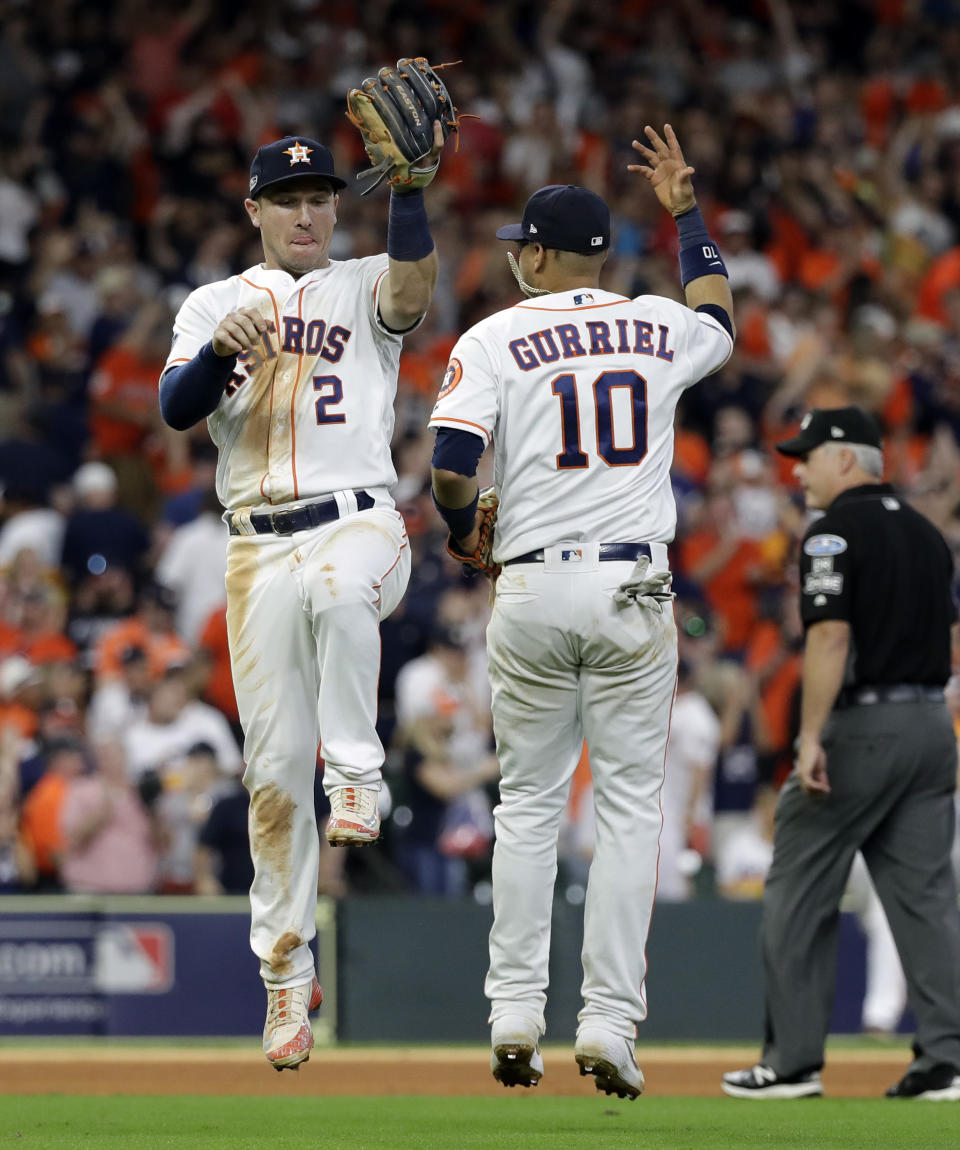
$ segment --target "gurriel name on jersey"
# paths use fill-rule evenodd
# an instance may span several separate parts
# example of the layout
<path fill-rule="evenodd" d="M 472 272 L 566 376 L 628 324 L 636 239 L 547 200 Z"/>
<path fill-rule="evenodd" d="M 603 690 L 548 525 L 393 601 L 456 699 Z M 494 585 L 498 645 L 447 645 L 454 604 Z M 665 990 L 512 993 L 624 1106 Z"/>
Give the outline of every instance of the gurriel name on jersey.
<path fill-rule="evenodd" d="M 647 355 L 672 362 L 675 351 L 667 345 L 671 342 L 669 327 L 664 324 L 657 324 L 658 334 L 655 345 L 653 324 L 642 320 L 615 319 L 613 326 L 604 321 L 586 321 L 581 324 L 565 323 L 533 332 L 513 340 L 508 345 L 514 359 L 521 370 L 526 371 L 556 361 L 592 356 L 623 354 Z"/>

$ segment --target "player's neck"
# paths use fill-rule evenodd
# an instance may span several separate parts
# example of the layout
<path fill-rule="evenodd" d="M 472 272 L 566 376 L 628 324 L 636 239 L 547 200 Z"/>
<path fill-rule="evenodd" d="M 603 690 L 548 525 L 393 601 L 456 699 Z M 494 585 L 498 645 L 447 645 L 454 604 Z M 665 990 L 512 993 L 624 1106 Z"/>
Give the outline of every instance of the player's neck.
<path fill-rule="evenodd" d="M 544 288 L 552 294 L 558 294 L 569 291 L 586 290 L 600 290 L 599 280 L 597 277 L 571 276 L 556 275 L 543 278 L 536 286 Z"/>
<path fill-rule="evenodd" d="M 267 258 L 260 264 L 261 268 L 268 271 L 279 270 L 291 276 L 294 280 L 298 280 L 303 277 L 313 274 L 316 270 L 322 270 L 330 265 L 330 261 L 328 256 L 324 261 L 306 269 L 293 267 L 282 263 L 278 261 Z"/>

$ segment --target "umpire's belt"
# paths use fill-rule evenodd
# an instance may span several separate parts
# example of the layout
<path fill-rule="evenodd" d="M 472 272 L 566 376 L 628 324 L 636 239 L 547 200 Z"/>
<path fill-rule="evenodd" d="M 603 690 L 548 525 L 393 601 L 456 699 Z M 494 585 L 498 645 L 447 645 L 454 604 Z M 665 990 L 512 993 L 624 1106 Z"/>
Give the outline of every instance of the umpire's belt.
<path fill-rule="evenodd" d="M 944 692 L 941 687 L 913 684 L 896 684 L 867 687 L 844 688 L 840 691 L 835 706 L 840 709 L 857 705 L 872 705 L 882 703 L 911 702 L 923 701 L 930 702 L 944 702 Z"/>
<path fill-rule="evenodd" d="M 254 534 L 274 534 L 282 536 L 316 527 L 339 518 L 341 513 L 336 497 L 332 495 L 298 507 L 262 513 L 250 513 L 249 523 Z M 375 500 L 366 491 L 358 491 L 354 493 L 357 511 L 366 511 L 374 506 Z M 237 524 L 238 513 L 234 512 L 229 519 L 229 534 L 234 535 L 250 534 Z"/>
<path fill-rule="evenodd" d="M 599 545 L 599 561 L 635 561 L 642 556 L 652 559 L 651 546 L 647 543 L 610 543 Z M 544 550 L 540 549 L 506 560 L 503 566 L 521 563 L 530 563 L 543 562 L 545 558 Z M 576 550 L 576 544 L 570 544 L 570 550 Z"/>

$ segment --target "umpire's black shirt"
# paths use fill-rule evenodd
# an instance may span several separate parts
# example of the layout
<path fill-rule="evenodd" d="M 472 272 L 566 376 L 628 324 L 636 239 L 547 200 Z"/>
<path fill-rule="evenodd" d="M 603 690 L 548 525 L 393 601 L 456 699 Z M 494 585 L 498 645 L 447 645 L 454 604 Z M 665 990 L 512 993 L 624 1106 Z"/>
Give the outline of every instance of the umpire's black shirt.
<path fill-rule="evenodd" d="M 950 676 L 950 627 L 956 616 L 951 594 L 953 562 L 945 540 L 931 522 L 900 499 L 888 484 L 862 485 L 842 492 L 804 534 L 801 556 L 801 611 L 804 627 L 821 620 L 844 620 L 851 625 L 851 653 L 844 686 L 853 687 L 907 684 L 942 686 Z"/>

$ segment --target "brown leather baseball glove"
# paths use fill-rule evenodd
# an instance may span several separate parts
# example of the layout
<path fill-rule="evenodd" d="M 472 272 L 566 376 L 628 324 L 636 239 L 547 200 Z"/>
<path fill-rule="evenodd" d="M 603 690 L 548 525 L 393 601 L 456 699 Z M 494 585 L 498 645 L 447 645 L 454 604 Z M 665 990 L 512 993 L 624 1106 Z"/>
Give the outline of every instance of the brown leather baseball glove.
<path fill-rule="evenodd" d="M 366 78 L 359 89 L 351 89 L 347 96 L 347 116 L 362 134 L 365 148 L 374 167 L 371 171 L 360 173 L 357 178 L 367 183 L 360 193 L 365 196 L 385 180 L 399 192 L 415 190 L 431 183 L 438 169 L 440 159 L 430 160 L 430 154 L 434 146 L 433 121 L 441 122 L 444 139 L 459 128 L 458 112 L 443 81 L 434 69 L 424 57 L 399 59 L 395 68 L 383 67 L 376 77 Z"/>

